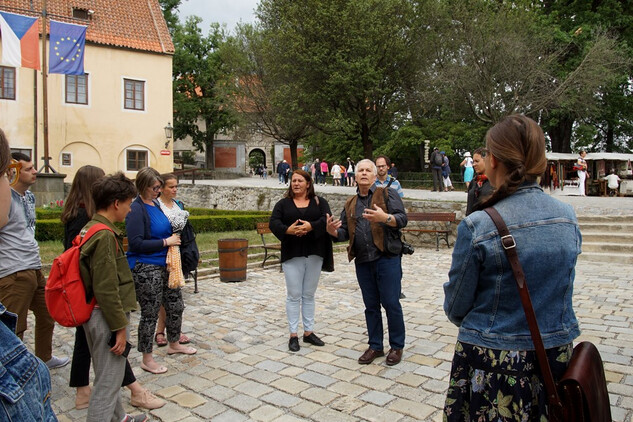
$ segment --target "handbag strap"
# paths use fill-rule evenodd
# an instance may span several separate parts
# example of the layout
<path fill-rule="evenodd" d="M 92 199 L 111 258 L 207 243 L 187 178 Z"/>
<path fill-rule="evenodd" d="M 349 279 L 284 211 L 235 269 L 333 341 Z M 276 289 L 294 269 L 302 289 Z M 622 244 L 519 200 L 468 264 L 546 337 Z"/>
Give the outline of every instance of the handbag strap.
<path fill-rule="evenodd" d="M 525 276 L 516 251 L 516 243 L 514 238 L 510 233 L 503 219 L 496 209 L 491 207 L 483 209 L 491 218 L 498 230 L 501 240 L 502 246 L 506 254 L 514 274 L 521 301 L 531 334 L 537 356 L 538 361 L 541 368 L 550 407 L 550 412 L 557 412 L 562 411 L 562 404 L 559 397 L 546 353 L 530 297 Z"/>

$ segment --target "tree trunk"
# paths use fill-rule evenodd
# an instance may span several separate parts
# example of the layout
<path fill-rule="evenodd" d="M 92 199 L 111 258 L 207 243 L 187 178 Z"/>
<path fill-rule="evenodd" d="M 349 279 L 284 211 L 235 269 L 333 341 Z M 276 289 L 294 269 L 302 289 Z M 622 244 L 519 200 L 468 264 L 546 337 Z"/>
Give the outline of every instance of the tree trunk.
<path fill-rule="evenodd" d="M 290 149 L 291 159 L 291 168 L 294 172 L 298 167 L 298 163 L 297 152 L 298 141 L 296 140 L 290 140 L 288 144 Z"/>
<path fill-rule="evenodd" d="M 571 153 L 571 138 L 574 119 L 571 117 L 560 117 L 557 125 L 550 127 L 548 131 L 551 141 L 552 151 L 562 153 Z"/>
<path fill-rule="evenodd" d="M 209 130 L 212 124 L 211 119 L 205 119 L 205 126 L 207 130 L 205 133 L 205 140 L 204 140 L 206 155 L 206 168 L 209 170 L 215 170 L 214 154 L 213 145 L 214 141 L 215 133 Z"/>
<path fill-rule="evenodd" d="M 365 123 L 361 123 L 361 137 L 363 148 L 363 154 L 364 158 L 368 159 L 373 160 L 373 146 L 372 142 L 369 137 L 369 126 Z"/>
<path fill-rule="evenodd" d="M 605 151 L 608 152 L 614 152 L 614 126 L 611 122 L 607 121 L 607 127 L 605 143 Z"/>

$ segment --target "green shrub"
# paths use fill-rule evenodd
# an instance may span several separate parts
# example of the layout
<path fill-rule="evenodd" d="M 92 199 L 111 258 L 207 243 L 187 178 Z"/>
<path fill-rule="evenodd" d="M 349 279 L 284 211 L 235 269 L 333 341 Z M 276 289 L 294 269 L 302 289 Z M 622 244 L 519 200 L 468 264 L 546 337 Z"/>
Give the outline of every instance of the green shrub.
<path fill-rule="evenodd" d="M 224 215 L 191 215 L 190 220 L 196 232 L 200 233 L 209 232 L 219 232 L 245 230 L 255 230 L 257 222 L 263 222 L 268 221 L 271 212 L 261 212 L 253 211 L 248 214 L 244 212 L 238 212 L 241 214 L 235 214 L 231 211 L 224 211 Z M 59 219 L 46 219 L 44 220 L 37 220 L 35 236 L 37 241 L 46 241 L 50 240 L 59 241 L 63 241 L 64 227 Z M 122 230 L 125 235 L 125 226 L 122 222 L 115 225 Z"/>
<path fill-rule="evenodd" d="M 61 216 L 62 210 L 60 209 L 54 209 L 36 208 L 36 219 L 39 220 L 55 220 L 55 219 L 59 220 Z"/>

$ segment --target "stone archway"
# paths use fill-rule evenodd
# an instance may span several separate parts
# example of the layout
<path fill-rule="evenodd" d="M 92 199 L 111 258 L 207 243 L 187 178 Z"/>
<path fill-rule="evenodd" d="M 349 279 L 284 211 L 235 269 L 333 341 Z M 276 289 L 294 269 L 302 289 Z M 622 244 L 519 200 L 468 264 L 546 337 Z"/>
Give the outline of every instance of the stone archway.
<path fill-rule="evenodd" d="M 267 161 L 266 153 L 263 149 L 255 147 L 251 149 L 248 153 L 247 166 L 252 169 L 256 175 L 260 175 L 262 169 L 270 170 L 270 165 Z"/>

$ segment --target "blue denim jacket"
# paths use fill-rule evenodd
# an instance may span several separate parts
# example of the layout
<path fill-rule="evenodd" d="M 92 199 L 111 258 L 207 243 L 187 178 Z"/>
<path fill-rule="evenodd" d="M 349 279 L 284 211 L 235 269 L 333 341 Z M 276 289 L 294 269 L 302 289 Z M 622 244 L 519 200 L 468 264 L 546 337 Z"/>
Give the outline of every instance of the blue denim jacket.
<path fill-rule="evenodd" d="M 17 320 L 17 316 L 7 311 L 5 307 L 0 302 L 0 421 L 18 421 L 22 422 L 41 421 L 58 421 L 51 407 L 51 385 L 50 374 L 45 364 L 27 350 L 26 346 L 22 342 L 14 333 Z"/>
<path fill-rule="evenodd" d="M 581 251 L 581 236 L 573 208 L 547 195 L 535 184 L 529 183 L 520 187 L 516 193 L 493 206 L 502 216 L 517 245 L 517 253 L 525 274 L 529 291 L 545 347 L 550 348 L 570 343 L 581 333 L 572 306 L 572 298 L 577 256 Z M 448 282 L 444 286 L 445 295 L 444 310 L 450 321 L 459 326 L 458 339 L 465 343 L 502 350 L 530 350 L 534 349 L 513 273 L 501 244 L 500 237 L 492 220 L 484 211 L 478 211 L 465 218 L 459 225 Z"/>

